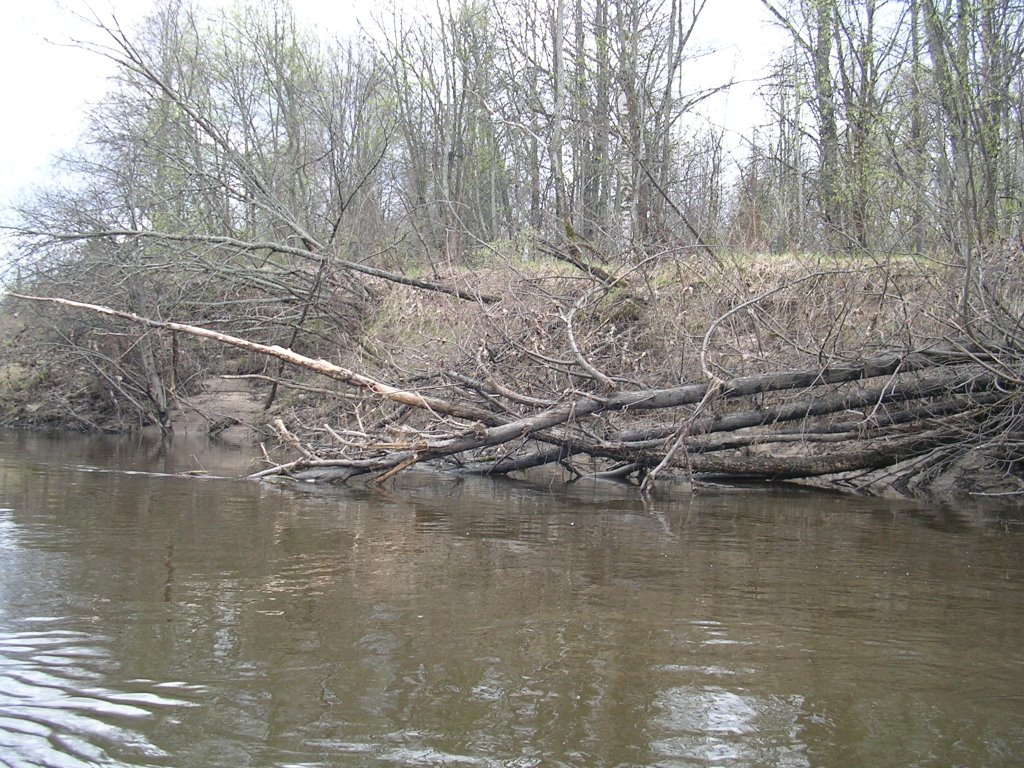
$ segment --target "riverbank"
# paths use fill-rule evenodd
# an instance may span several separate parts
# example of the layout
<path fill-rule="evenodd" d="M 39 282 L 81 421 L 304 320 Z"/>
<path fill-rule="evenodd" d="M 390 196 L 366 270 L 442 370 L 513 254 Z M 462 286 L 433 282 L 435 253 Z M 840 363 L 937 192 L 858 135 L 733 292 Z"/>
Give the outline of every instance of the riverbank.
<path fill-rule="evenodd" d="M 386 477 L 424 460 L 464 472 L 503 473 L 550 464 L 570 477 L 592 475 L 625 479 L 650 488 L 652 475 L 697 482 L 739 480 L 798 482 L 875 494 L 1016 494 L 1021 488 L 1011 424 L 1015 405 L 1004 396 L 1008 377 L 991 373 L 1000 364 L 956 345 L 948 313 L 955 272 L 931 261 L 806 257 L 721 258 L 699 254 L 650 260 L 611 271 L 558 261 L 504 262 L 434 274 L 431 279 L 501 301 L 471 301 L 446 293 L 380 281 L 368 284 L 368 299 L 344 327 L 311 322 L 289 347 L 306 361 L 328 360 L 333 372 L 299 360 L 281 368 L 274 347 L 196 341 L 182 328 L 147 331 L 170 394 L 167 420 L 173 428 L 204 429 L 228 439 L 262 441 L 282 471 L 327 480 Z M 34 355 L 20 342 L 5 347 L 0 418 L 5 424 L 115 431 L 146 426 L 145 385 L 130 388 L 123 373 L 106 372 L 94 358 L 71 368 L 66 357 Z M 9 338 L 47 340 L 40 319 L 59 331 L 83 315 L 67 310 L 8 303 Z M 137 338 L 140 330 L 119 322 L 119 338 Z M 125 372 L 135 345 L 117 360 Z"/>

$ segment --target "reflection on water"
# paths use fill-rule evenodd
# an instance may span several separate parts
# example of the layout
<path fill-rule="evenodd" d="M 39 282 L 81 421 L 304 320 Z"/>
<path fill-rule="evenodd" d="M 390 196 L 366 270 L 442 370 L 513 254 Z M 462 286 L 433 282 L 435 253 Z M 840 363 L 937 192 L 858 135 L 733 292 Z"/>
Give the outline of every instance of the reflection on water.
<path fill-rule="evenodd" d="M 197 695 L 200 690 L 192 686 L 147 680 L 126 680 L 115 690 L 107 684 L 117 666 L 103 648 L 103 638 L 93 634 L 53 629 L 0 633 L 0 761 L 6 765 L 85 766 L 108 764 L 144 764 L 170 755 L 149 741 L 138 727 L 161 712 L 196 704 L 180 694 Z M 60 625 L 61 621 L 35 619 L 24 623 Z"/>
<path fill-rule="evenodd" d="M 1024 752 L 1024 527 L 1014 511 L 976 508 L 938 509 L 798 492 L 724 493 L 641 504 L 632 490 L 613 485 L 563 487 L 411 475 L 390 492 L 265 486 L 241 481 L 179 477 L 198 466 L 225 478 L 247 472 L 247 457 L 198 444 L 0 435 L 0 765 L 316 766 L 713 766 L 1016 765 Z"/>
<path fill-rule="evenodd" d="M 681 758 L 698 765 L 717 765 L 725 762 L 744 765 L 807 766 L 811 764 L 805 754 L 806 746 L 801 740 L 799 719 L 803 709 L 802 697 L 795 696 L 787 700 L 776 697 L 744 694 L 709 684 L 701 687 L 685 686 L 663 690 L 656 703 L 662 714 L 653 718 L 658 730 L 665 735 L 653 745 L 661 760 Z"/>

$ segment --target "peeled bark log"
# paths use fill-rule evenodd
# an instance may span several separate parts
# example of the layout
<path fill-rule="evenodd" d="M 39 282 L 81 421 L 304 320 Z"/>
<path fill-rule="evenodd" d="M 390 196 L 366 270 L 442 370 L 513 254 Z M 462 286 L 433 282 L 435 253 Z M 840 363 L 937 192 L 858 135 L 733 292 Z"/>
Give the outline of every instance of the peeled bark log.
<path fill-rule="evenodd" d="M 262 344 L 197 326 L 167 321 L 159 321 L 103 306 L 52 297 L 40 297 L 11 293 L 11 297 L 26 300 L 44 302 L 90 311 L 127 320 L 153 328 L 160 328 L 195 336 L 278 359 L 295 366 L 309 370 L 347 385 L 362 389 L 392 401 L 468 420 L 493 421 L 495 417 L 489 411 L 451 403 L 413 391 L 395 387 L 321 359 L 310 358 L 280 346 Z"/>

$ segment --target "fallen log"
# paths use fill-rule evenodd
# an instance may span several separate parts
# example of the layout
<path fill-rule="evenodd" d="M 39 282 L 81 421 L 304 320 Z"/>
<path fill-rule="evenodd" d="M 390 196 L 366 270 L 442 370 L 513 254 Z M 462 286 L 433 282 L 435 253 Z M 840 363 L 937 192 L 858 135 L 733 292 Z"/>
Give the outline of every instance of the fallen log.
<path fill-rule="evenodd" d="M 278 359 L 295 366 L 309 370 L 344 384 L 367 391 L 394 402 L 468 420 L 491 421 L 495 418 L 489 411 L 448 402 L 438 398 L 433 398 L 414 391 L 392 386 L 325 360 L 312 358 L 276 345 L 266 345 L 198 326 L 168 321 L 160 321 L 104 306 L 55 297 L 41 297 L 9 292 L 10 297 L 23 300 L 49 303 L 93 312 L 126 320 L 152 328 L 165 329 L 194 336 Z"/>
<path fill-rule="evenodd" d="M 417 411 L 426 425 L 396 434 L 374 430 L 345 433 L 354 436 L 326 451 L 303 443 L 280 421 L 276 432 L 300 455 L 296 460 L 275 464 L 251 476 L 257 478 L 280 474 L 318 482 L 346 482 L 363 475 L 379 482 L 419 463 L 439 462 L 466 472 L 502 474 L 562 463 L 581 456 L 595 464 L 594 473 L 621 478 L 672 468 L 685 470 L 691 479 L 793 480 L 881 468 L 958 443 L 988 411 L 1016 397 L 1018 381 L 1001 376 L 976 348 L 893 352 L 808 369 L 775 371 L 662 388 L 585 392 L 565 391 L 557 400 L 516 391 L 487 373 L 487 382 L 450 370 L 441 398 L 408 386 L 397 386 L 331 362 L 186 323 L 155 320 L 108 307 L 60 298 L 10 294 L 14 298 L 99 313 L 151 328 L 170 330 L 272 357 L 356 389 L 365 398 Z M 635 425 L 656 412 L 671 414 L 667 423 Z"/>

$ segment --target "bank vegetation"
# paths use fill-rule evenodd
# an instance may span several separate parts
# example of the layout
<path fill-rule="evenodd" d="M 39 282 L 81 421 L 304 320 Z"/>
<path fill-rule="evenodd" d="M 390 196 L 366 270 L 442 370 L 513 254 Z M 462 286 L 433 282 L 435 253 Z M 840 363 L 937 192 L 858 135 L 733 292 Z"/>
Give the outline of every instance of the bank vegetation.
<path fill-rule="evenodd" d="M 764 122 L 736 148 L 725 129 L 698 119 L 701 104 L 729 83 L 687 87 L 701 60 L 690 44 L 704 4 L 677 0 L 587 0 L 492 4 L 478 0 L 415 19 L 392 18 L 357 38 L 331 41 L 300 28 L 285 4 L 211 12 L 167 2 L 136 30 L 93 16 L 82 49 L 116 62 L 119 74 L 93 112 L 79 152 L 63 160 L 67 185 L 41 190 L 17 210 L 3 307 L 2 414 L 8 424 L 114 430 L 142 427 L 166 430 L 215 375 L 245 378 L 262 404 L 253 426 L 266 450 L 264 474 L 325 481 L 383 481 L 417 464 L 495 476 L 554 466 L 570 478 L 594 476 L 633 482 L 649 494 L 663 476 L 693 483 L 795 481 L 874 492 L 1018 494 L 1022 489 L 1024 323 L 1022 254 L 1024 9 L 1012 0 L 798 0 L 762 3 L 793 41 L 764 80 Z"/>

